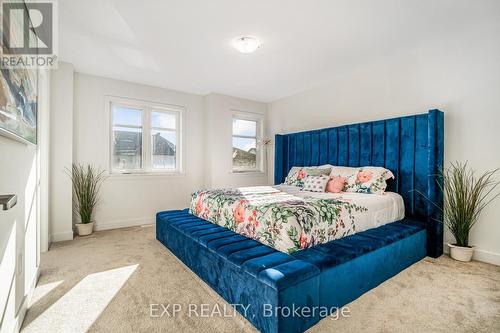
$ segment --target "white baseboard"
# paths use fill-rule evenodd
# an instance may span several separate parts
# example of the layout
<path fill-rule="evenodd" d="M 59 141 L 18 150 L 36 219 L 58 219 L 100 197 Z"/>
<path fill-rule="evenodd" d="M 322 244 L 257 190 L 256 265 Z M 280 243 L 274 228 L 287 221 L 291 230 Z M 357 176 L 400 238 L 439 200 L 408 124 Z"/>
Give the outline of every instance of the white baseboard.
<path fill-rule="evenodd" d="M 474 260 L 500 266 L 500 254 L 484 250 L 479 249 L 475 249 L 474 252 L 473 256 L 473 260 Z M 444 243 L 444 253 L 449 254 L 449 248 L 447 244 L 448 243 Z"/>
<path fill-rule="evenodd" d="M 492 264 L 495 265 L 500 266 L 500 254 L 484 250 L 476 249 L 474 252 L 473 259 L 479 261 Z"/>
<path fill-rule="evenodd" d="M 145 217 L 139 218 L 120 220 L 116 220 L 108 221 L 101 222 L 97 221 L 94 227 L 94 231 L 107 230 L 128 227 L 139 226 L 151 224 L 154 224 L 156 218 L 152 217 Z M 62 241 L 73 240 L 74 236 L 73 231 L 63 232 L 55 233 L 50 235 L 50 242 L 58 242 Z"/>
<path fill-rule="evenodd" d="M 51 234 L 50 237 L 50 242 L 58 242 L 62 241 L 73 240 L 74 236 L 73 230 L 69 231 L 61 232 Z"/>
<path fill-rule="evenodd" d="M 144 217 L 142 218 L 137 218 L 121 220 L 105 221 L 103 222 L 97 221 L 94 227 L 95 231 L 114 229 L 128 227 L 139 226 L 151 224 L 155 223 L 155 217 Z"/>

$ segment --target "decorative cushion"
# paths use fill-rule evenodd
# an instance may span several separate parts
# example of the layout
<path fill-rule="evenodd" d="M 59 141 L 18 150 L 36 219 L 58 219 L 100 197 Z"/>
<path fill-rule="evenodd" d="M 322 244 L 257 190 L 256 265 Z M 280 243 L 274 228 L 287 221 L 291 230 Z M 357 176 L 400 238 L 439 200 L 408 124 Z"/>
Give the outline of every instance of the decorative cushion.
<path fill-rule="evenodd" d="M 326 192 L 337 193 L 338 193 L 342 192 L 344 188 L 347 183 L 347 179 L 345 177 L 337 176 L 331 176 L 330 179 L 327 184 L 326 188 Z"/>
<path fill-rule="evenodd" d="M 306 167 L 292 167 L 289 172 L 285 180 L 285 184 L 294 186 L 303 187 L 304 185 L 304 181 L 307 176 L 312 176 L 329 175 L 331 171 L 331 168 Z"/>
<path fill-rule="evenodd" d="M 303 190 L 307 191 L 316 192 L 324 192 L 327 184 L 329 181 L 329 176 L 325 175 L 321 175 L 319 176 L 307 176 L 304 182 Z"/>
<path fill-rule="evenodd" d="M 361 167 L 358 171 L 354 178 L 352 175 L 348 178 L 348 182 L 345 191 L 350 192 L 364 193 L 373 194 L 383 194 L 387 186 L 386 180 L 395 177 L 390 170 L 380 167 Z"/>

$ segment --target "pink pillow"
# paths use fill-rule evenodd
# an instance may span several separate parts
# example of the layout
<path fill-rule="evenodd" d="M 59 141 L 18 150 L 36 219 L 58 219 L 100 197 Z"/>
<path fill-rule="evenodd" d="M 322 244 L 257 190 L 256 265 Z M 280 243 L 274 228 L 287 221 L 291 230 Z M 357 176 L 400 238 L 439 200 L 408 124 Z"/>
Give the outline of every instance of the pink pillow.
<path fill-rule="evenodd" d="M 347 183 L 347 179 L 345 177 L 337 176 L 332 176 L 327 184 L 326 188 L 326 192 L 339 193 L 343 190 L 346 183 Z"/>

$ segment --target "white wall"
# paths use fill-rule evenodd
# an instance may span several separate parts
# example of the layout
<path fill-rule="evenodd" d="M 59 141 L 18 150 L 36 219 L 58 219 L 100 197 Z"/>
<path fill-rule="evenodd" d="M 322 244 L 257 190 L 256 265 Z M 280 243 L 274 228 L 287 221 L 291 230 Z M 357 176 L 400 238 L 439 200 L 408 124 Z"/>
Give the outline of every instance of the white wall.
<path fill-rule="evenodd" d="M 58 68 L 51 73 L 51 93 L 50 140 L 50 152 L 49 164 L 50 168 L 49 179 L 49 220 L 51 237 L 51 241 L 55 241 L 69 240 L 73 239 L 72 212 L 72 184 L 67 172 L 66 168 L 71 168 L 73 157 L 73 92 L 74 70 L 71 64 L 60 62 Z"/>
<path fill-rule="evenodd" d="M 456 160 L 469 161 L 470 165 L 479 171 L 500 167 L 500 151 L 498 147 L 498 127 L 500 123 L 500 45 L 497 38 L 500 34 L 500 21 L 485 23 L 472 30 L 465 31 L 401 51 L 391 51 L 382 59 L 375 59 L 356 68 L 344 69 L 343 74 L 323 86 L 269 104 L 269 126 L 271 134 L 324 127 L 423 112 L 436 107 L 445 112 L 445 163 Z M 500 199 L 489 207 L 472 231 L 470 243 L 477 246 L 476 259 L 500 264 L 500 224 L 497 219 L 500 214 Z"/>
<path fill-rule="evenodd" d="M 109 116 L 105 110 L 105 97 L 113 96 L 181 106 L 185 108 L 183 141 L 184 165 L 184 173 L 175 175 L 111 175 L 102 186 L 101 203 L 95 212 L 96 230 L 153 223 L 155 213 L 162 210 L 186 208 L 189 204 L 191 193 L 202 188 L 267 184 L 266 172 L 244 175 L 231 173 L 231 117 L 233 110 L 257 113 L 265 116 L 267 104 L 227 96 L 214 94 L 203 96 L 74 72 L 72 65 L 60 61 L 59 69 L 53 73 L 52 106 L 51 155 L 51 198 L 55 198 L 51 207 L 51 213 L 55 218 L 51 219 L 52 241 L 62 240 L 71 230 L 72 225 L 67 218 L 70 207 L 70 185 L 68 176 L 60 172 L 71 165 L 70 155 L 73 162 L 88 163 L 105 170 L 109 170 L 109 131 L 108 124 Z M 67 124 L 71 118 L 73 122 L 73 127 Z M 72 108 L 72 115 L 64 113 Z M 56 211 L 58 207 L 63 207 L 63 211 Z"/>
<path fill-rule="evenodd" d="M 0 210 L 0 329 L 0 333 L 17 331 L 20 327 L 27 307 L 28 300 L 34 288 L 38 276 L 39 258 L 39 223 L 44 207 L 40 199 L 40 185 L 42 181 L 40 175 L 40 148 L 48 145 L 47 136 L 41 136 L 45 131 L 47 117 L 39 117 L 38 138 L 38 146 L 13 140 L 0 135 L 0 194 L 16 194 L 18 198 L 17 205 L 7 211 Z M 45 115 L 49 112 L 47 95 L 48 78 L 46 72 L 41 72 L 38 78 L 39 91 L 38 96 L 38 112 Z"/>
<path fill-rule="evenodd" d="M 138 99 L 153 102 L 177 105 L 185 107 L 184 119 L 185 129 L 184 137 L 185 173 L 180 175 L 113 175 L 105 181 L 102 189 L 101 204 L 97 209 L 95 217 L 97 229 L 101 229 L 153 223 L 155 213 L 160 210 L 186 208 L 192 192 L 203 185 L 203 167 L 204 163 L 203 130 L 204 113 L 202 96 L 94 76 L 75 73 L 74 110 L 75 131 L 74 136 L 74 162 L 88 163 L 106 170 L 109 170 L 109 142 L 108 115 L 105 108 L 105 96 L 113 96 Z"/>
<path fill-rule="evenodd" d="M 204 123 L 205 139 L 205 187 L 209 188 L 218 187 L 235 187 L 261 185 L 267 185 L 267 177 L 266 172 L 258 172 L 245 174 L 232 172 L 232 118 L 234 112 L 240 112 L 251 113 L 261 115 L 264 119 L 264 124 L 266 124 L 266 118 L 267 104 L 218 94 L 209 94 L 205 98 L 206 119 Z M 264 129 L 264 136 L 266 136 L 267 129 Z"/>

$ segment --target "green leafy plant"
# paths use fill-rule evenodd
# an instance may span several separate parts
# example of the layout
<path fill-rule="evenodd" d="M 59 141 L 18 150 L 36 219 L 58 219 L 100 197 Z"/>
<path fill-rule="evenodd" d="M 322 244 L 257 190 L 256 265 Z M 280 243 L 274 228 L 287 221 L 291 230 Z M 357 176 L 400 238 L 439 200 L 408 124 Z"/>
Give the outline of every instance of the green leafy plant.
<path fill-rule="evenodd" d="M 500 193 L 495 193 L 495 190 L 500 183 L 493 178 L 500 169 L 485 172 L 479 175 L 466 164 L 468 163 L 455 162 L 440 172 L 439 176 L 442 181 L 438 182 L 440 190 L 444 193 L 444 205 L 442 209 L 444 223 L 448 228 L 455 238 L 457 246 L 464 247 L 469 247 L 469 234 L 471 229 L 478 220 L 479 216 L 488 205 L 500 195 Z"/>
<path fill-rule="evenodd" d="M 80 217 L 81 223 L 88 223 L 92 222 L 93 212 L 99 201 L 99 191 L 102 184 L 106 177 L 104 171 L 99 170 L 90 165 L 88 165 L 73 163 L 71 170 L 66 170 L 72 181 L 73 187 L 73 205 L 74 213 Z"/>

